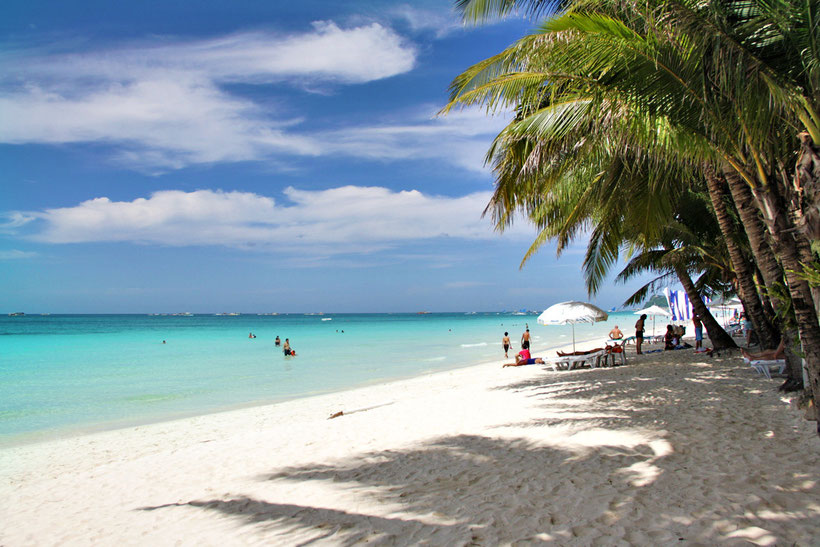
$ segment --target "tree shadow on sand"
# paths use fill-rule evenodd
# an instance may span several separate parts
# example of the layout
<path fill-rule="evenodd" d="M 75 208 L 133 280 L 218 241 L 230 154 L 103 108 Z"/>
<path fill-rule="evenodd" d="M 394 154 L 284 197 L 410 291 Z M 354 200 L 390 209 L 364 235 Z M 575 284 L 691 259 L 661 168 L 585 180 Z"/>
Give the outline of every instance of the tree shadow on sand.
<path fill-rule="evenodd" d="M 595 371 L 595 375 L 549 375 L 505 386 L 537 401 L 540 417 L 530 422 L 503 426 L 507 428 L 540 428 L 537 442 L 499 431 L 500 436 L 459 435 L 440 438 L 409 449 L 376 451 L 330 463 L 279 468 L 258 479 L 262 481 L 315 482 L 356 495 L 369 510 L 356 513 L 346 509 L 277 503 L 245 497 L 191 501 L 184 505 L 231 516 L 267 529 L 259 531 L 267 538 L 347 545 L 361 542 L 406 545 L 421 543 L 444 544 L 552 543 L 563 545 L 773 544 L 778 543 L 810 544 L 820 533 L 820 518 L 820 492 L 815 467 L 802 475 L 779 470 L 775 463 L 793 450 L 788 435 L 778 435 L 768 443 L 759 443 L 768 426 L 747 415 L 749 405 L 735 405 L 733 397 L 755 397 L 748 379 L 732 367 L 680 368 L 685 381 L 672 384 L 650 370 L 622 372 L 620 368 Z M 703 416 L 726 423 L 728 438 L 706 442 L 715 424 L 704 423 Z M 795 521 L 801 521 L 801 532 L 792 530 Z"/>

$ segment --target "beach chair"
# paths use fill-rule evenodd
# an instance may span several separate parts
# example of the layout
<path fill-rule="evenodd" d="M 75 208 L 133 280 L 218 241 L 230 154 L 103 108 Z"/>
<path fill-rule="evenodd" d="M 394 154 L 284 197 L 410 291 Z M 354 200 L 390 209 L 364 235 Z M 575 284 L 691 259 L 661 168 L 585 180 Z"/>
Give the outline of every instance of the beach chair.
<path fill-rule="evenodd" d="M 616 342 L 614 345 L 608 345 L 604 359 L 605 363 L 608 363 L 611 357 L 611 365 L 614 366 L 616 362 L 616 355 L 620 355 L 621 365 L 626 365 L 626 345 L 627 341 L 623 340 L 620 344 Z"/>
<path fill-rule="evenodd" d="M 759 373 L 764 375 L 769 379 L 771 379 L 771 374 L 770 367 L 778 367 L 778 373 L 783 374 L 786 369 L 786 363 L 785 359 L 771 360 L 749 360 L 744 357 L 744 361 L 750 365 L 755 370 Z"/>
<path fill-rule="evenodd" d="M 584 366 L 588 366 L 591 368 L 595 368 L 600 365 L 601 359 L 606 357 L 606 350 L 600 350 L 596 352 L 583 355 L 571 356 L 569 363 L 569 370 L 580 368 Z"/>
<path fill-rule="evenodd" d="M 544 366 L 554 371 L 569 369 L 570 357 L 568 356 L 558 356 L 560 357 L 548 358 L 544 358 Z"/>

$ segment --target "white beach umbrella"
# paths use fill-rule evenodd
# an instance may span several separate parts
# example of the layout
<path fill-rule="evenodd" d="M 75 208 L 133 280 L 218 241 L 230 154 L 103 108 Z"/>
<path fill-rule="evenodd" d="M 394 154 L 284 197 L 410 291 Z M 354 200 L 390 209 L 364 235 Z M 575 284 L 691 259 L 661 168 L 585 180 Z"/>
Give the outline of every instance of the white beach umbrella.
<path fill-rule="evenodd" d="M 720 301 L 709 304 L 708 307 L 715 312 L 719 312 L 718 315 L 720 315 L 724 327 L 726 327 L 729 321 L 729 312 L 736 313 L 743 310 L 742 302 L 736 297 L 728 299 L 724 299 Z"/>
<path fill-rule="evenodd" d="M 653 323 L 653 328 L 652 335 L 655 336 L 655 317 L 659 315 L 667 317 L 671 317 L 671 313 L 668 309 L 662 308 L 656 305 L 653 305 L 649 307 L 635 312 L 635 315 L 641 315 L 645 314 L 652 317 Z"/>
<path fill-rule="evenodd" d="M 604 321 L 608 319 L 608 314 L 599 308 L 591 304 L 577 301 L 569 301 L 553 305 L 543 312 L 537 319 L 538 323 L 544 325 L 561 325 L 572 324 L 573 348 L 573 354 L 575 351 L 575 346 L 574 325 L 577 323 L 592 323 L 600 321 Z"/>

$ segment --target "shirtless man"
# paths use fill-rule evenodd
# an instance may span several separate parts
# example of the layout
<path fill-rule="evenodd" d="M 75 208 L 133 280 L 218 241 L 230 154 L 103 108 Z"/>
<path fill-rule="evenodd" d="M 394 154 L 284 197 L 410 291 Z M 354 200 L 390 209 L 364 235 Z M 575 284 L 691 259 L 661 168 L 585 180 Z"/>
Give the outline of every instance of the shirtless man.
<path fill-rule="evenodd" d="M 288 338 L 286 338 L 283 347 L 283 352 L 285 356 L 296 356 L 296 355 L 295 351 L 291 349 Z"/>
<path fill-rule="evenodd" d="M 504 332 L 504 336 L 502 339 L 502 344 L 505 354 L 505 358 L 509 357 L 508 356 L 508 351 L 511 345 L 511 341 L 509 337 L 508 332 Z"/>
<path fill-rule="evenodd" d="M 692 320 L 695 331 L 695 348 L 696 350 L 702 347 L 703 334 L 703 330 L 701 318 L 697 313 L 693 313 Z"/>
<path fill-rule="evenodd" d="M 523 334 L 521 340 L 521 345 L 522 349 L 529 349 L 530 347 L 530 333 L 528 327 L 525 332 Z"/>
<path fill-rule="evenodd" d="M 615 340 L 620 340 L 623 338 L 623 334 L 618 327 L 618 325 L 615 325 L 613 329 L 609 332 L 609 335 L 610 339 Z"/>

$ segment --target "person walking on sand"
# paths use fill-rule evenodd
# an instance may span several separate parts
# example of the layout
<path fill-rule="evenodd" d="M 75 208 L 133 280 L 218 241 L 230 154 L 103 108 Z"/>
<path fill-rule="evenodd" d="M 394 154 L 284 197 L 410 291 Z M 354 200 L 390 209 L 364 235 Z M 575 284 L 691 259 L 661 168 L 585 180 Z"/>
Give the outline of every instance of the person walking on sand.
<path fill-rule="evenodd" d="M 504 332 L 504 336 L 502 339 L 502 344 L 505 354 L 505 358 L 509 357 L 508 356 L 508 351 L 511 345 L 511 341 L 509 337 L 508 332 Z"/>
<path fill-rule="evenodd" d="M 702 347 L 703 333 L 702 322 L 698 314 L 695 312 L 692 317 L 692 320 L 695 331 L 695 349 L 696 351 Z"/>
<path fill-rule="evenodd" d="M 526 331 L 522 334 L 521 343 L 521 348 L 524 349 L 529 349 L 530 347 L 530 333 L 528 328 L 526 328 Z"/>
<path fill-rule="evenodd" d="M 640 355 L 642 352 L 642 346 L 644 335 L 644 331 L 645 321 L 647 317 L 647 314 L 642 314 L 639 319 L 635 324 L 636 334 L 636 353 Z"/>

